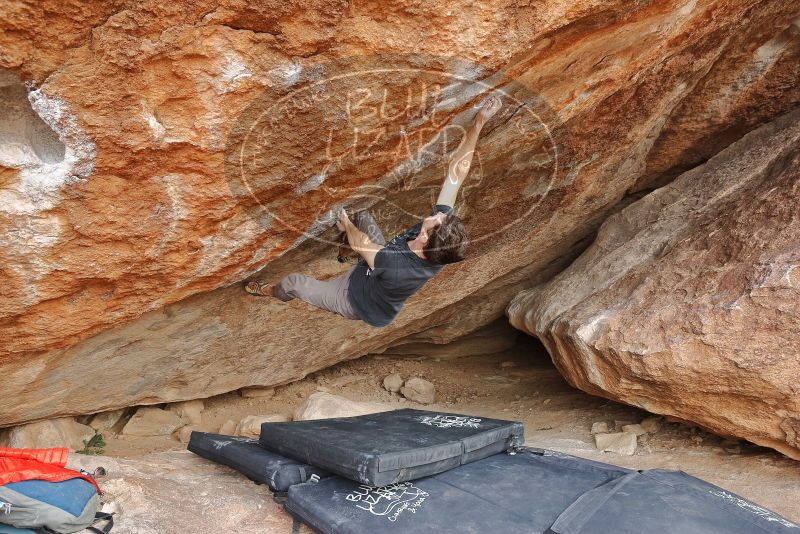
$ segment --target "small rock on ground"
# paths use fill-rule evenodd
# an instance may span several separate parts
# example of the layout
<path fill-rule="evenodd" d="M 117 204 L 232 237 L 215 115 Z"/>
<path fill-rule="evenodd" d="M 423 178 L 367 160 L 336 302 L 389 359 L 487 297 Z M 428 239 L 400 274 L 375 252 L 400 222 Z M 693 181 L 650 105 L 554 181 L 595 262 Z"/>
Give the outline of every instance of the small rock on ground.
<path fill-rule="evenodd" d="M 237 424 L 235 421 L 228 419 L 220 428 L 218 433 L 224 435 L 233 435 L 235 431 Z"/>
<path fill-rule="evenodd" d="M 591 434 L 608 433 L 609 430 L 606 422 L 594 422 L 591 429 Z"/>
<path fill-rule="evenodd" d="M 184 443 L 188 443 L 191 437 L 191 432 L 195 431 L 200 429 L 194 425 L 186 425 L 177 430 L 174 435 L 180 442 Z"/>
<path fill-rule="evenodd" d="M 641 421 L 640 425 L 646 432 L 651 433 L 657 433 L 661 429 L 663 418 L 659 416 L 651 416 L 653 417 L 648 417 Z"/>
<path fill-rule="evenodd" d="M 242 419 L 237 426 L 234 432 L 236 435 L 245 437 L 258 438 L 260 435 L 262 423 L 279 422 L 287 422 L 291 419 L 287 415 L 281 414 L 272 414 L 263 416 L 253 415 L 247 416 Z"/>
<path fill-rule="evenodd" d="M 636 436 L 640 436 L 645 434 L 648 432 L 639 424 L 633 424 L 631 425 L 626 425 L 622 426 L 622 432 L 629 432 L 635 434 Z"/>
<path fill-rule="evenodd" d="M 275 394 L 275 388 L 271 387 L 246 387 L 239 390 L 240 396 L 247 398 L 263 398 L 268 399 L 272 398 Z"/>
<path fill-rule="evenodd" d="M 633 421 L 627 421 L 615 420 L 614 423 L 614 428 L 616 433 L 622 432 L 622 428 L 623 426 L 635 424 L 635 422 Z"/>
<path fill-rule="evenodd" d="M 423 404 L 429 404 L 435 401 L 435 386 L 430 382 L 421 378 L 413 377 L 406 381 L 401 390 L 402 395 L 408 399 Z"/>
<path fill-rule="evenodd" d="M 187 423 L 192 424 L 201 424 L 201 415 L 204 409 L 204 404 L 203 400 L 198 399 L 179 402 L 168 405 L 167 410 L 174 412 Z"/>
<path fill-rule="evenodd" d="M 296 421 L 311 420 L 327 418 L 346 417 L 356 416 L 392 410 L 392 406 L 380 403 L 372 402 L 358 402 L 339 396 L 324 392 L 316 392 L 309 396 L 309 398 L 295 411 L 293 419 Z"/>
<path fill-rule="evenodd" d="M 106 432 L 110 432 L 114 426 L 118 423 L 125 413 L 125 409 L 114 410 L 106 412 L 98 413 L 93 416 L 88 424 L 100 433 Z"/>
<path fill-rule="evenodd" d="M 83 440 L 89 440 L 95 433 L 94 429 L 87 425 L 80 424 L 73 417 L 65 417 L 21 425 L 11 428 L 6 437 L 5 446 L 13 448 L 40 448 L 65 447 L 71 450 L 78 450 L 84 447 Z"/>
<path fill-rule="evenodd" d="M 627 432 L 618 432 L 620 433 L 595 434 L 596 447 L 604 452 L 612 452 L 623 455 L 632 455 L 635 453 L 637 444 L 637 435 Z"/>
<path fill-rule="evenodd" d="M 394 373 L 384 378 L 383 383 L 383 388 L 392 393 L 399 393 L 404 383 L 404 381 L 399 373 Z"/>
<path fill-rule="evenodd" d="M 153 407 L 143 407 L 138 409 L 125 426 L 122 431 L 122 435 L 141 436 L 148 436 L 169 435 L 186 423 L 175 412 Z"/>

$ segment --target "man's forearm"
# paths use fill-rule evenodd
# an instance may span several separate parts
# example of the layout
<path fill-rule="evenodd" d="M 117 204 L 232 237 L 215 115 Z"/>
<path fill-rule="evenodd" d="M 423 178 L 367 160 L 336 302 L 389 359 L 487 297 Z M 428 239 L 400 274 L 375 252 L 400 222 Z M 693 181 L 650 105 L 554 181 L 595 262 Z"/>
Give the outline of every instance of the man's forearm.
<path fill-rule="evenodd" d="M 357 252 L 366 262 L 371 269 L 375 268 L 374 264 L 377 253 L 383 247 L 375 243 L 370 239 L 368 235 L 357 228 L 351 221 L 347 220 L 345 230 L 350 248 Z"/>
<path fill-rule="evenodd" d="M 468 175 L 476 144 L 481 131 L 485 123 L 483 118 L 477 117 L 465 134 L 463 139 L 451 158 L 448 168 L 448 172 L 436 203 L 452 206 L 455 206 L 458 191 Z"/>
<path fill-rule="evenodd" d="M 351 221 L 348 221 L 346 229 L 346 234 L 350 248 L 357 252 L 364 257 L 365 250 L 370 249 L 370 245 L 374 245 L 367 234 L 358 229 Z"/>

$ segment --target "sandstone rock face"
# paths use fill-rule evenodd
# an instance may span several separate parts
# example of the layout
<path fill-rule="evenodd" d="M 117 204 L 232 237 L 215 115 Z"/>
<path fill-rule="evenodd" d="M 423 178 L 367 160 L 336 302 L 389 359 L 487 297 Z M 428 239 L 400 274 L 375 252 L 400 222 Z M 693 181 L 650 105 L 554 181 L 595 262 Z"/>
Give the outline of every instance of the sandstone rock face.
<path fill-rule="evenodd" d="M 441 2 L 400 2 L 378 7 L 335 0 L 299 0 L 281 3 L 222 1 L 120 3 L 109 0 L 79 4 L 14 0 L 0 6 L 0 101 L 7 114 L 0 122 L 0 273 L 5 287 L 0 298 L 0 427 L 37 419 L 205 397 L 251 385 L 279 385 L 340 361 L 407 341 L 445 342 L 498 319 L 512 296 L 549 278 L 578 254 L 596 227 L 626 197 L 670 179 L 798 102 L 798 7 L 794 0 L 593 2 L 541 2 L 526 7 L 510 0 L 494 0 L 456 8 Z M 446 158 L 481 99 L 491 90 L 503 93 L 505 108 L 487 125 L 457 208 L 475 239 L 469 261 L 447 268 L 410 301 L 393 326 L 379 330 L 294 303 L 284 304 L 245 296 L 234 284 L 259 271 L 268 283 L 297 269 L 322 278 L 343 273 L 331 245 L 316 239 L 334 235 L 322 214 L 332 206 L 373 207 L 388 234 L 424 215 L 446 171 Z M 257 130 L 255 149 L 247 134 L 277 102 L 293 102 L 292 114 Z M 395 69 L 393 76 L 331 79 L 341 72 L 365 72 L 378 66 Z M 427 143 L 435 139 L 444 150 L 426 153 Z"/>
<path fill-rule="evenodd" d="M 257 485 L 233 469 L 202 458 L 186 450 L 143 455 L 132 459 L 71 454 L 66 467 L 91 471 L 100 465 L 108 471 L 108 477 L 100 480 L 103 495 L 104 509 L 116 509 L 113 532 L 124 534 L 162 534 L 166 532 L 236 532 L 246 534 L 284 534 L 292 531 L 292 519 L 274 499 L 266 485 Z M 301 534 L 310 534 L 310 530 L 303 526 L 299 529 Z"/>
<path fill-rule="evenodd" d="M 601 228 L 596 241 L 580 258 L 551 282 L 517 295 L 507 310 L 513 325 L 542 339 L 558 368 L 571 384 L 586 391 L 696 423 L 718 433 L 741 437 L 800 459 L 800 191 L 800 111 L 795 111 L 747 135 L 706 163 L 612 216 Z M 649 421 L 646 430 L 657 426 L 657 421 Z"/>

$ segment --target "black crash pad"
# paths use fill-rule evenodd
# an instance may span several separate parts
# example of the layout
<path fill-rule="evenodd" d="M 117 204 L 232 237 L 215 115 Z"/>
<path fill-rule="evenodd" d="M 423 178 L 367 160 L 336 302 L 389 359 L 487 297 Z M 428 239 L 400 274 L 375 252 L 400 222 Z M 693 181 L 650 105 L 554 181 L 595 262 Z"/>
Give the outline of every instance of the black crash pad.
<path fill-rule="evenodd" d="M 642 472 L 634 472 L 584 494 L 564 512 L 551 528 L 553 534 L 639 534 L 643 532 L 670 534 L 700 533 L 705 534 L 800 534 L 800 526 L 733 493 L 679 471 L 650 470 Z"/>
<path fill-rule="evenodd" d="M 455 533 L 508 534 L 514 533 L 543 534 L 565 509 L 585 492 L 628 474 L 630 470 L 547 451 L 523 449 L 513 455 L 502 453 L 423 479 L 375 488 L 334 476 L 315 483 L 298 484 L 290 488 L 285 506 L 291 514 L 323 534 L 360 534 L 364 533 L 403 534 Z"/>
<path fill-rule="evenodd" d="M 330 473 L 318 468 L 295 461 L 267 450 L 258 444 L 257 440 L 240 437 L 193 431 L 186 449 L 200 456 L 233 468 L 240 472 L 258 484 L 267 484 L 273 491 L 286 492 L 291 485 L 305 482 L 315 475 L 320 478 L 329 477 Z"/>
<path fill-rule="evenodd" d="M 261 429 L 260 443 L 270 450 L 306 463 L 318 466 L 352 480 L 373 486 L 382 486 L 432 475 L 521 445 L 524 441 L 522 424 L 517 422 L 409 409 L 404 409 L 355 417 L 326 419 L 285 423 L 263 423 Z"/>

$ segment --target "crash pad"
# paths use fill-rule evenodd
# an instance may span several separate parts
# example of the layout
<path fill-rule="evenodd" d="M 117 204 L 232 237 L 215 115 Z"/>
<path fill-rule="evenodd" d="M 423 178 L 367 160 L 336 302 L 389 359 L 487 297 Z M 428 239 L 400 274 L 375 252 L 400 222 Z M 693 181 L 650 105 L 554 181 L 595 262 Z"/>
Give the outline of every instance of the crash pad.
<path fill-rule="evenodd" d="M 643 532 L 655 532 L 667 534 L 701 533 L 706 534 L 800 534 L 800 526 L 729 491 L 679 471 L 649 470 L 630 474 L 587 492 L 562 513 L 551 529 L 551 534 L 639 534 Z"/>
<path fill-rule="evenodd" d="M 234 468 L 258 484 L 265 484 L 274 491 L 285 492 L 291 485 L 307 481 L 314 476 L 321 478 L 331 476 L 325 470 L 305 464 L 272 452 L 260 446 L 257 440 L 240 437 L 193 431 L 187 447 L 189 451 L 218 463 Z"/>
<path fill-rule="evenodd" d="M 544 533 L 563 511 L 585 492 L 628 474 L 630 470 L 552 452 L 533 449 L 524 449 L 513 455 L 502 453 L 423 479 L 376 487 L 361 484 L 339 477 L 333 477 L 314 483 L 299 484 L 290 488 L 285 506 L 290 513 L 323 534 L 352 534 L 370 532 L 413 534 L 436 532 L 481 533 L 524 533 L 529 534 Z"/>
<path fill-rule="evenodd" d="M 522 424 L 518 422 L 412 409 L 403 409 L 361 416 L 283 423 L 264 423 L 261 428 L 260 443 L 269 450 L 324 469 L 361 483 L 373 486 L 382 486 L 432 475 L 517 447 L 524 441 Z"/>

